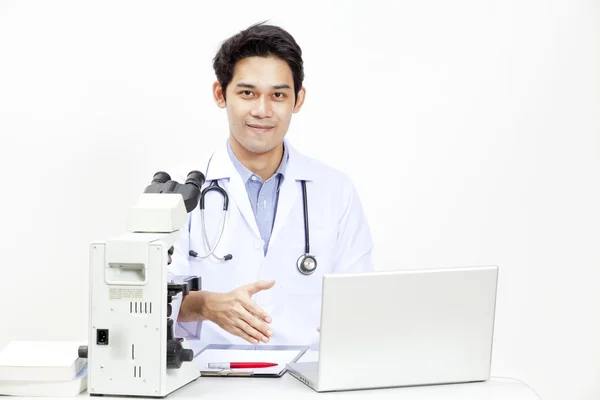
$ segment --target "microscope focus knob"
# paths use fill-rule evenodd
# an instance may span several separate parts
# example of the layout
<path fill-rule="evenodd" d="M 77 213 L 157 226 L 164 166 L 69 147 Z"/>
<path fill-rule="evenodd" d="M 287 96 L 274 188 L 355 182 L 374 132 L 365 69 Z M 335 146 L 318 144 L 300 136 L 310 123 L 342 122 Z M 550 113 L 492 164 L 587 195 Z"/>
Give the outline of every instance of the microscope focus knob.
<path fill-rule="evenodd" d="M 183 347 L 180 341 L 167 341 L 167 369 L 175 369 L 180 368 L 183 362 L 189 362 L 193 361 L 193 350 L 183 348 Z"/>
<path fill-rule="evenodd" d="M 167 318 L 167 340 L 168 342 L 174 339 L 174 331 L 173 324 L 174 324 L 173 320 L 169 318 L 168 320 Z"/>
<path fill-rule="evenodd" d="M 81 358 L 87 358 L 88 356 L 88 346 L 79 346 L 78 351 L 78 356 Z"/>

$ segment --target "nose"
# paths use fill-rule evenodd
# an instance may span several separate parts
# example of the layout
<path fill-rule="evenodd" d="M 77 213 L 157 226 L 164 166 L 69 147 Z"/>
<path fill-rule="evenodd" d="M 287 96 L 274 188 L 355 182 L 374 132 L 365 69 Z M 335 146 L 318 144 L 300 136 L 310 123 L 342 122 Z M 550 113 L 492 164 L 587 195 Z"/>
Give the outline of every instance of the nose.
<path fill-rule="evenodd" d="M 273 116 L 273 112 L 272 105 L 269 99 L 264 96 L 260 96 L 254 103 L 251 112 L 252 117 L 259 118 L 269 118 Z"/>

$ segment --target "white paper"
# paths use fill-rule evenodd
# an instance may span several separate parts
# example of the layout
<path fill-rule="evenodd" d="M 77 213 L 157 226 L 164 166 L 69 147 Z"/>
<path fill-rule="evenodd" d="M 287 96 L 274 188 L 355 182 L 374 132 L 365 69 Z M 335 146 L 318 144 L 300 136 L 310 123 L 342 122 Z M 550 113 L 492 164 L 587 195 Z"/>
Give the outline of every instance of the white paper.
<path fill-rule="evenodd" d="M 250 362 L 262 362 L 277 363 L 277 366 L 267 368 L 249 369 L 233 369 L 232 372 L 246 372 L 251 371 L 262 374 L 278 374 L 286 368 L 286 364 L 292 362 L 302 350 L 246 350 L 224 349 L 207 349 L 198 355 L 195 360 L 201 372 L 217 372 L 221 370 L 208 368 L 208 363 Z"/>
<path fill-rule="evenodd" d="M 47 397 L 51 395 L 57 397 L 75 397 L 87 389 L 87 365 L 82 369 L 74 380 L 61 382 L 57 381 L 50 381 L 46 382 L 40 381 L 4 381 L 0 380 L 0 395 L 18 396 L 25 397 Z"/>
<path fill-rule="evenodd" d="M 85 342 L 59 341 L 15 341 L 10 343 L 0 354 L 0 366 L 7 366 L 30 367 L 48 367 L 71 366 L 78 358 L 78 346 L 86 344 Z"/>

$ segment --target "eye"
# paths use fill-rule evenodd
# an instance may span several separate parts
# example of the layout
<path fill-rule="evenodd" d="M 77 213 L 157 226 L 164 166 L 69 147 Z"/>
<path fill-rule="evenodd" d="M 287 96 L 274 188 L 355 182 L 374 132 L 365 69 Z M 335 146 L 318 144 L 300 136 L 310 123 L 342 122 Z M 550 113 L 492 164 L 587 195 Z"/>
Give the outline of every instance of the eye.
<path fill-rule="evenodd" d="M 285 98 L 285 94 L 281 92 L 278 92 L 274 93 L 274 95 L 277 99 L 281 99 Z"/>
<path fill-rule="evenodd" d="M 248 96 L 252 96 L 253 92 L 252 94 L 252 91 L 248 90 L 245 90 L 239 93 L 243 94 L 241 95 Z"/>

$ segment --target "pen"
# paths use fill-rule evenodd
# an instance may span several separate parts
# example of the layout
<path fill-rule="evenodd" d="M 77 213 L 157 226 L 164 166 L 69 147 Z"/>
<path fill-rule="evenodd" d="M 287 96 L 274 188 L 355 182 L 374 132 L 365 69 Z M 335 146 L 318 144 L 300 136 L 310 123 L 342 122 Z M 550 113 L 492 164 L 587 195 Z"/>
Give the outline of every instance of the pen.
<path fill-rule="evenodd" d="M 257 362 L 231 362 L 229 363 L 208 363 L 209 368 L 223 369 L 250 368 L 266 368 L 271 367 L 279 365 L 275 363 Z"/>

